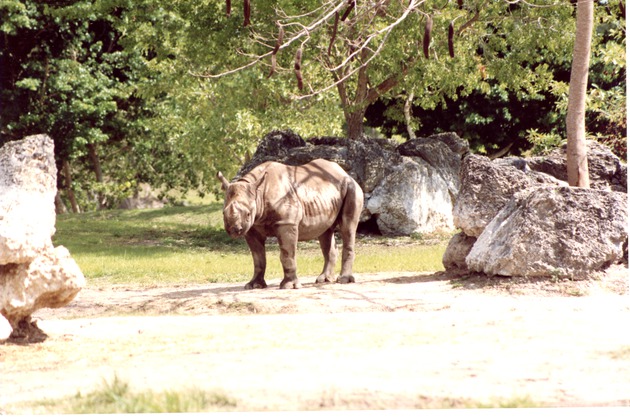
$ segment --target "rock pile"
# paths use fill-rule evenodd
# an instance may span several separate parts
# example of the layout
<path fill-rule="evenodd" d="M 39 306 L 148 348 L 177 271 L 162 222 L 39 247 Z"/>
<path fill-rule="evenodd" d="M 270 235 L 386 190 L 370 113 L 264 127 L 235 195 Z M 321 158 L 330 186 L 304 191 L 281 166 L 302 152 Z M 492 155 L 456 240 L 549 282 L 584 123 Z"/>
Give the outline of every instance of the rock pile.
<path fill-rule="evenodd" d="M 241 168 L 236 177 L 242 176 L 261 163 L 272 160 L 292 165 L 303 164 L 318 158 L 326 159 L 337 163 L 360 184 L 365 194 L 365 205 L 361 222 L 373 221 L 382 234 L 405 235 L 438 231 L 449 231 L 454 229 L 453 216 L 453 202 L 459 191 L 459 170 L 462 158 L 469 151 L 467 142 L 452 133 L 439 134 L 426 138 L 414 139 L 399 145 L 388 140 L 367 138 L 356 141 L 338 137 L 319 137 L 305 140 L 291 131 L 273 131 L 262 139 L 251 161 Z"/>
<path fill-rule="evenodd" d="M 53 140 L 45 135 L 34 135 L 19 141 L 11 142 L 0 148 L 0 313 L 8 322 L 8 328 L 5 321 L 5 331 L 0 331 L 0 339 L 23 342 L 34 342 L 43 340 L 46 336 L 31 319 L 31 314 L 38 309 L 46 307 L 55 308 L 67 305 L 83 287 L 85 280 L 78 266 L 64 247 L 54 247 L 51 238 L 55 231 L 56 168 L 54 158 Z"/>
<path fill-rule="evenodd" d="M 497 159 L 493 161 L 476 155 L 469 155 L 464 159 L 461 169 L 461 188 L 454 207 L 454 222 L 461 232 L 452 238 L 443 257 L 443 263 L 446 269 L 460 269 L 494 275 L 528 277 L 558 277 L 579 278 L 592 271 L 604 269 L 614 263 L 627 262 L 628 228 L 627 191 L 627 167 L 605 147 L 595 143 L 589 143 L 589 166 L 592 182 L 592 189 L 570 188 L 566 183 L 566 152 L 562 147 L 546 157 Z"/>

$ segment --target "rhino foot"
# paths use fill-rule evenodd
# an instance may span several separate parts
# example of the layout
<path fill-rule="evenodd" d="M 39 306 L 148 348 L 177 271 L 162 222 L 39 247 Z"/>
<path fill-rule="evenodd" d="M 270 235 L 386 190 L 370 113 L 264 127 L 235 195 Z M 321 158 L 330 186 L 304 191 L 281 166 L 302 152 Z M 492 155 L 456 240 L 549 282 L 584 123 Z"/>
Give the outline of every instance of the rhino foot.
<path fill-rule="evenodd" d="M 342 284 L 355 283 L 355 279 L 353 275 L 348 275 L 350 276 L 340 276 L 337 280 L 337 282 Z"/>
<path fill-rule="evenodd" d="M 297 280 L 283 280 L 280 284 L 280 289 L 288 289 L 292 287 L 293 289 L 297 289 L 301 288 L 301 283 Z"/>
<path fill-rule="evenodd" d="M 245 290 L 260 289 L 268 288 L 267 287 L 267 285 L 265 281 L 263 280 L 261 281 L 252 281 L 248 282 L 245 286 Z"/>
<path fill-rule="evenodd" d="M 331 276 L 326 276 L 323 274 L 322 274 L 316 278 L 316 284 L 329 283 L 333 283 L 335 280 L 335 278 Z"/>

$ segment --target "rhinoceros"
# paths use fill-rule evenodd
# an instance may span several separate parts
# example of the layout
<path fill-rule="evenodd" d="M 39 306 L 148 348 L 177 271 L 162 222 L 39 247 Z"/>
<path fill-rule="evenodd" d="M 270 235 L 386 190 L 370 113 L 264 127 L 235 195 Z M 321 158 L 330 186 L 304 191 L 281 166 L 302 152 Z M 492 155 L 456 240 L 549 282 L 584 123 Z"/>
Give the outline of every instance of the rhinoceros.
<path fill-rule="evenodd" d="M 352 270 L 355 254 L 354 250 L 356 231 L 363 206 L 363 190 L 338 164 L 320 158 L 301 166 L 289 166 L 276 162 L 266 162 L 256 167 L 242 177 L 231 183 L 219 171 L 217 175 L 225 192 L 223 213 L 225 230 L 233 238 L 244 237 L 252 253 L 254 268 L 253 278 L 245 285 L 245 289 L 264 288 L 268 287 L 264 278 L 266 267 L 265 241 L 267 237 L 277 237 L 280 249 L 280 258 L 285 276 L 280 284 L 280 288 L 299 288 L 301 284 L 297 276 L 296 254 L 297 242 L 318 238 L 324 258 L 323 272 L 316 278 L 316 283 L 333 282 L 337 254 L 334 232 L 338 226 L 343 242 L 341 275 L 337 280 L 340 284 L 355 282 Z"/>

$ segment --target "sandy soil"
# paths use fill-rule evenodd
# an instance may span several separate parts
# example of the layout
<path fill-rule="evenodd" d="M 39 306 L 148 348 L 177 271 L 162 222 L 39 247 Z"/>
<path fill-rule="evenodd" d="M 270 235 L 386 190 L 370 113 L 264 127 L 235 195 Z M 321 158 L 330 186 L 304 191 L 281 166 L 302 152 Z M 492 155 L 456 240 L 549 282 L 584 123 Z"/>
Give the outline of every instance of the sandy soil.
<path fill-rule="evenodd" d="M 116 375 L 136 389 L 177 389 L 193 387 L 219 392 L 235 400 L 237 410 L 385 409 L 464 406 L 471 402 L 495 405 L 521 399 L 543 406 L 630 406 L 630 299 L 627 267 L 616 266 L 597 279 L 586 281 L 524 281 L 435 273 L 386 273 L 359 275 L 355 284 L 315 286 L 312 278 L 303 278 L 304 288 L 297 290 L 278 290 L 278 279 L 265 290 L 244 291 L 241 284 L 214 284 L 145 289 L 123 288 L 87 288 L 66 308 L 38 311 L 35 317 L 49 337 L 44 343 L 26 345 L 0 345 L 0 412 L 15 414 L 32 413 L 31 401 L 89 392 Z"/>

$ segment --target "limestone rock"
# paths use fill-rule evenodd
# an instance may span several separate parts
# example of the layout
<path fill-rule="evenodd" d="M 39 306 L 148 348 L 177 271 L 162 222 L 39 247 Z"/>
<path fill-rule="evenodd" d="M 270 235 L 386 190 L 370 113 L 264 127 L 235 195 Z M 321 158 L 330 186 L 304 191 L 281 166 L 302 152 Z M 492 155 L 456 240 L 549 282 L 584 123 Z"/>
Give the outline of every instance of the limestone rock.
<path fill-rule="evenodd" d="M 13 330 L 13 329 L 8 321 L 4 316 L 0 315 L 0 342 L 9 338 Z"/>
<path fill-rule="evenodd" d="M 48 135 L 32 135 L 21 140 L 7 143 L 1 148 L 0 161 L 0 188 L 13 187 L 40 193 L 47 193 L 56 189 L 56 168 L 54 158 L 54 142 Z"/>
<path fill-rule="evenodd" d="M 283 159 L 283 163 L 290 165 L 303 165 L 315 159 L 323 159 L 337 163 L 345 169 L 347 169 L 348 155 L 348 151 L 347 147 L 337 147 L 325 145 L 319 146 L 315 146 L 310 144 L 306 146 L 293 148 L 285 159 Z"/>
<path fill-rule="evenodd" d="M 588 272 L 603 269 L 623 259 L 628 239 L 627 194 L 623 193 L 588 189 L 546 186 L 527 190 L 515 195 L 488 225 L 479 237 L 466 258 L 466 264 L 471 271 L 483 272 L 490 275 L 513 276 L 545 276 L 578 277 Z"/>
<path fill-rule="evenodd" d="M 0 265 L 12 263 L 25 263 L 31 261 L 41 252 L 51 245 L 51 237 L 55 231 L 55 210 L 54 203 L 56 191 L 56 169 L 53 150 L 54 146 L 52 139 L 45 135 L 34 135 L 20 141 L 10 142 L 0 149 Z"/>
<path fill-rule="evenodd" d="M 478 238 L 467 236 L 464 232 L 460 232 L 451 238 L 443 256 L 442 263 L 446 270 L 460 269 L 467 270 L 466 258 Z"/>
<path fill-rule="evenodd" d="M 587 141 L 588 155 L 589 176 L 591 183 L 591 188 L 601 190 L 627 192 L 627 165 L 625 164 L 605 146 L 595 141 Z M 548 156 L 535 157 L 526 159 L 527 165 L 531 170 L 545 173 L 565 182 L 568 178 L 566 166 L 566 143 L 564 145 L 554 150 Z"/>
<path fill-rule="evenodd" d="M 386 139 L 379 139 L 366 138 L 354 141 L 350 140 L 348 145 L 350 162 L 349 161 L 350 170 L 348 173 L 352 176 L 356 175 L 356 179 L 366 194 L 370 195 L 389 173 L 402 162 L 402 158 L 396 150 L 394 144 Z"/>
<path fill-rule="evenodd" d="M 400 145 L 397 149 L 402 156 L 414 156 L 422 159 L 434 168 L 446 182 L 452 195 L 454 200 L 459 191 L 460 185 L 459 173 L 462 159 L 469 151 L 467 142 L 463 140 L 453 133 L 443 133 L 424 138 L 419 138 L 410 140 Z"/>
<path fill-rule="evenodd" d="M 63 247 L 53 248 L 51 237 L 55 231 L 56 169 L 54 159 L 54 143 L 47 135 L 37 135 L 7 144 L 0 149 L 0 313 L 8 322 L 11 330 L 9 340 L 27 342 L 42 341 L 46 336 L 31 319 L 32 312 L 44 307 L 57 308 L 70 302 L 84 285 L 85 279 L 78 266 Z M 0 339 L 6 338 L 6 327 Z"/>
<path fill-rule="evenodd" d="M 535 173 L 526 172 L 513 165 L 496 163 L 485 157 L 471 154 L 465 157 L 462 163 L 460 174 L 461 184 L 459 194 L 454 202 L 453 217 L 455 226 L 463 230 L 468 236 L 479 237 L 488 223 L 496 216 L 516 192 L 532 187 L 545 184 L 545 180 Z"/>
<path fill-rule="evenodd" d="M 377 217 L 377 223 L 381 232 L 385 234 L 408 235 L 414 233 L 420 233 L 453 230 L 452 210 L 453 206 L 447 183 L 432 166 L 422 160 L 403 157 L 402 164 L 394 168 L 374 191 L 365 206 L 369 212 Z"/>
<path fill-rule="evenodd" d="M 85 279 L 80 269 L 65 247 L 59 246 L 55 248 L 49 248 L 28 264 L 9 264 L 0 266 L 0 283 L 2 287 L 0 291 L 0 312 L 15 329 L 18 321 L 29 316 L 38 309 L 45 308 L 56 308 L 64 306 L 71 302 L 85 284 Z"/>

